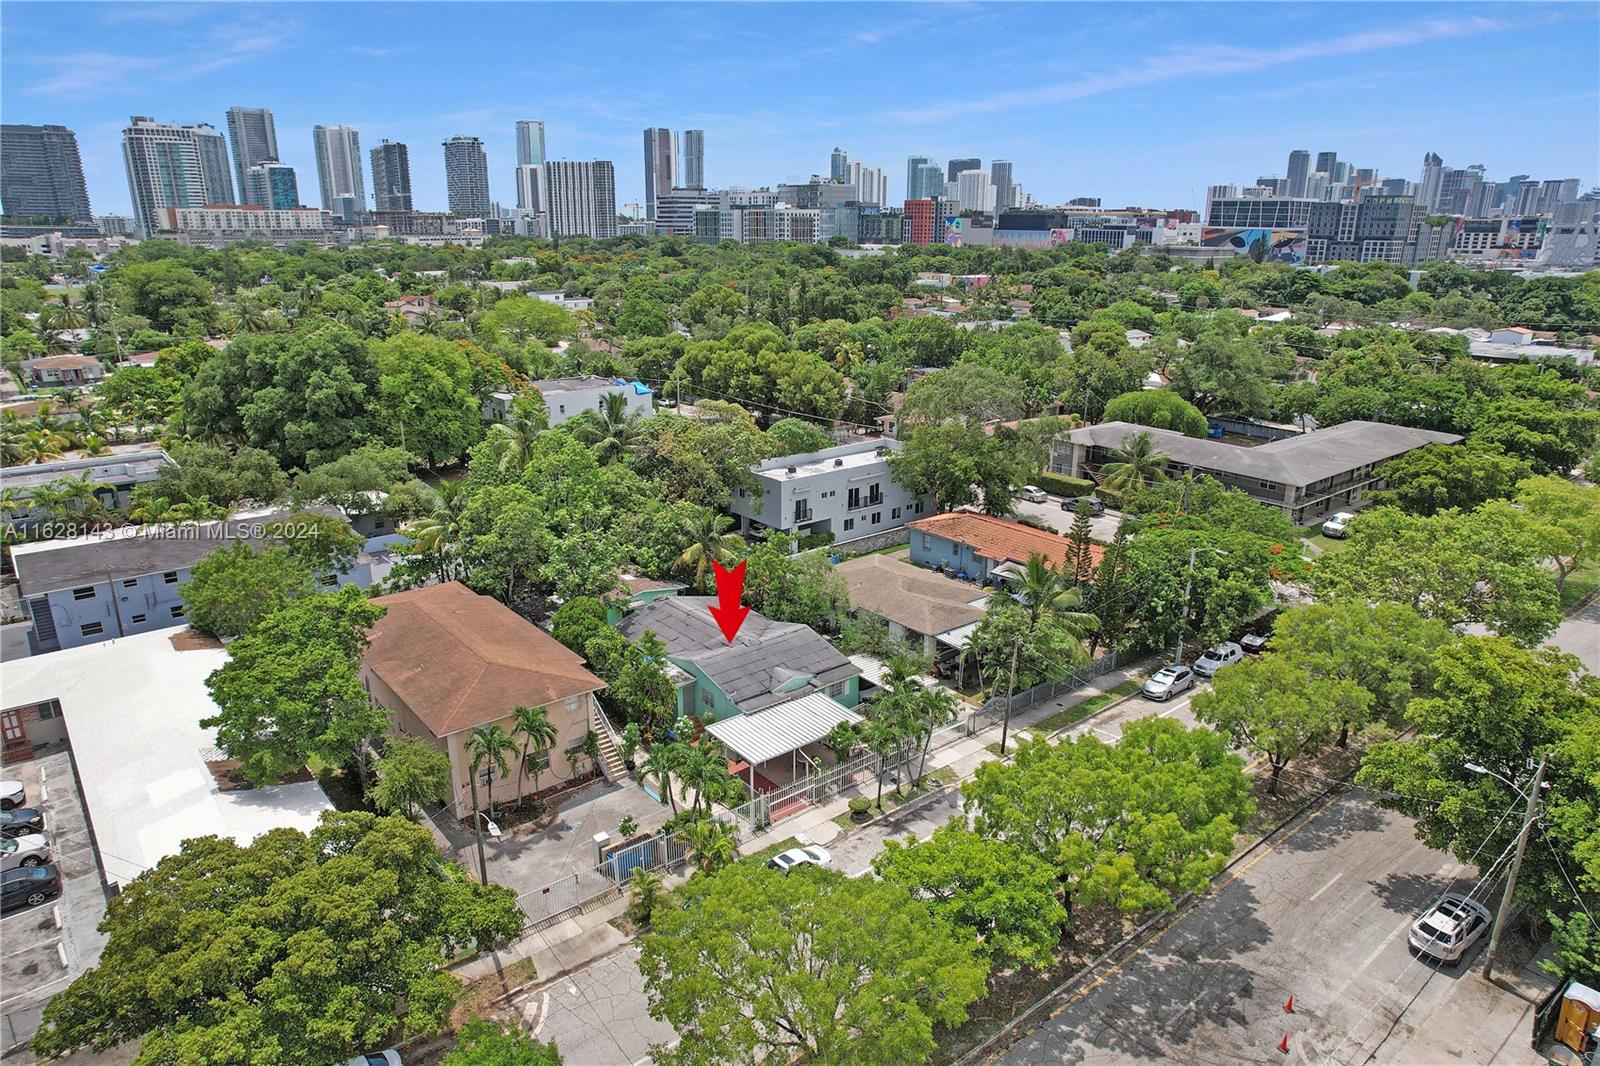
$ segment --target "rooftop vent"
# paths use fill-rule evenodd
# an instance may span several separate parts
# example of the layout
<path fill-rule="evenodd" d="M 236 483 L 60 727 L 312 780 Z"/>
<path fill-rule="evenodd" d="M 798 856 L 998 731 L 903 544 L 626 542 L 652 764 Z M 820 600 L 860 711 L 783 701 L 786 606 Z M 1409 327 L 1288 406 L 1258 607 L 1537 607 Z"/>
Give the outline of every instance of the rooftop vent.
<path fill-rule="evenodd" d="M 836 467 L 842 467 L 844 464 L 844 460 L 841 458 L 836 458 L 833 465 Z"/>
<path fill-rule="evenodd" d="M 787 467 L 786 468 L 786 472 L 792 474 L 797 473 L 797 467 L 792 465 Z"/>

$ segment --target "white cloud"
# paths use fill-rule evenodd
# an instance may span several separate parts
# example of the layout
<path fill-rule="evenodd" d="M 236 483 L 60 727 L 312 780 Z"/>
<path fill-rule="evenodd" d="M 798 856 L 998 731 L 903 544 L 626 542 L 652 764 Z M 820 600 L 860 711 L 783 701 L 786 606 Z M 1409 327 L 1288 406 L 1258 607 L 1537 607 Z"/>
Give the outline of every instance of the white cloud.
<path fill-rule="evenodd" d="M 118 53 L 76 53 L 40 56 L 27 61 L 47 71 L 43 78 L 23 90 L 30 96 L 80 95 L 89 90 L 101 94 L 125 93 L 141 89 L 150 82 L 179 83 L 192 81 L 286 48 L 296 32 L 294 24 L 284 21 L 242 20 L 230 14 L 202 36 L 202 42 L 193 48 L 193 54 L 210 57 L 201 62 L 176 63 L 169 57 L 157 58 Z M 148 21 L 166 21 L 169 13 L 165 8 L 147 9 L 142 16 Z"/>
<path fill-rule="evenodd" d="M 896 111 L 883 116 L 891 121 L 907 123 L 944 123 L 954 115 L 987 113 L 1017 108 L 1066 103 L 1114 92 L 1198 76 L 1230 75 L 1317 60 L 1362 54 L 1505 30 L 1503 22 L 1478 16 L 1429 20 L 1407 26 L 1352 34 L 1323 40 L 1255 50 L 1224 46 L 1185 46 L 1133 65 L 1086 75 L 1069 81 L 922 108 Z"/>

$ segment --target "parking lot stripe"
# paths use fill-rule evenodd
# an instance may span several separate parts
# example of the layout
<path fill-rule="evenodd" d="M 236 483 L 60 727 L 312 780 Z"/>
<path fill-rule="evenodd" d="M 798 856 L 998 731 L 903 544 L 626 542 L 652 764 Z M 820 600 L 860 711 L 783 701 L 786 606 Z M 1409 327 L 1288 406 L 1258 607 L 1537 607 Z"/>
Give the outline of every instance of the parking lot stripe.
<path fill-rule="evenodd" d="M 1308 898 L 1308 902 L 1314 901 L 1343 876 L 1343 870 L 1337 873 L 1326 883 Z"/>

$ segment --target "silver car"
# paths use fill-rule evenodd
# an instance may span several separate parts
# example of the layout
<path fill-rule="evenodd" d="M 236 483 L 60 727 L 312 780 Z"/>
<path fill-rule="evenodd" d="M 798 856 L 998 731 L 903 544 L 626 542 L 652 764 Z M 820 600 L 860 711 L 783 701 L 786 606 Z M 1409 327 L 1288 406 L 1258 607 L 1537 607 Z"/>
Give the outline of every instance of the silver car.
<path fill-rule="evenodd" d="M 9 838 L 0 838 L 0 869 L 8 870 L 20 867 L 30 867 L 43 865 L 51 861 L 51 851 L 49 839 L 42 834 L 33 833 Z"/>
<path fill-rule="evenodd" d="M 1490 912 L 1482 903 L 1458 894 L 1447 894 L 1427 913 L 1414 923 L 1407 942 L 1418 952 L 1446 964 L 1457 964 L 1490 926 L 1492 919 Z"/>
<path fill-rule="evenodd" d="M 1225 642 L 1205 650 L 1194 664 L 1194 671 L 1202 677 L 1211 678 L 1223 667 L 1242 661 L 1244 654 L 1240 644 L 1232 642 Z"/>
<path fill-rule="evenodd" d="M 1021 498 L 1029 502 L 1038 504 L 1045 503 L 1048 498 L 1047 494 L 1039 487 L 1032 485 L 1023 485 L 1018 494 Z"/>
<path fill-rule="evenodd" d="M 1181 692 L 1191 689 L 1195 683 L 1195 673 L 1188 667 L 1181 664 L 1170 664 L 1163 667 L 1150 677 L 1142 688 L 1142 693 L 1145 697 L 1153 700 L 1164 701 L 1171 698 Z"/>

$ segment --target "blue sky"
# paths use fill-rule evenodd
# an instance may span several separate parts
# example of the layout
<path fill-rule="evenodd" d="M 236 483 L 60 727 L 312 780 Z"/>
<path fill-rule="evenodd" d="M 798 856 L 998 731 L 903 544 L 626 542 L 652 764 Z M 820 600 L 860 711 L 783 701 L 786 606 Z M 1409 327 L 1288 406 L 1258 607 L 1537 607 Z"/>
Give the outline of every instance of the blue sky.
<path fill-rule="evenodd" d="M 1017 181 L 1045 203 L 1090 194 L 1110 205 L 1198 206 L 1206 185 L 1282 173 L 1289 149 L 1336 150 L 1341 158 L 1415 181 L 1424 151 L 1437 151 L 1449 165 L 1485 164 L 1492 179 L 1519 173 L 1600 183 L 1600 8 L 1593 4 L 735 4 L 83 4 L 11 2 L 0 8 L 0 113 L 6 122 L 61 123 L 77 131 L 96 212 L 128 210 L 119 134 L 130 114 L 223 127 L 230 104 L 273 109 L 282 156 L 298 170 L 302 200 L 318 202 L 310 129 L 316 123 L 355 125 L 366 150 L 384 137 L 408 143 L 418 208 L 444 208 L 442 139 L 460 133 L 485 139 L 494 198 L 514 205 L 514 120 L 543 119 L 551 158 L 614 160 L 620 204 L 642 199 L 642 128 L 704 128 L 709 185 L 763 185 L 825 172 L 833 145 L 889 172 L 891 199 L 903 196 L 906 156 L 1011 158 Z"/>

